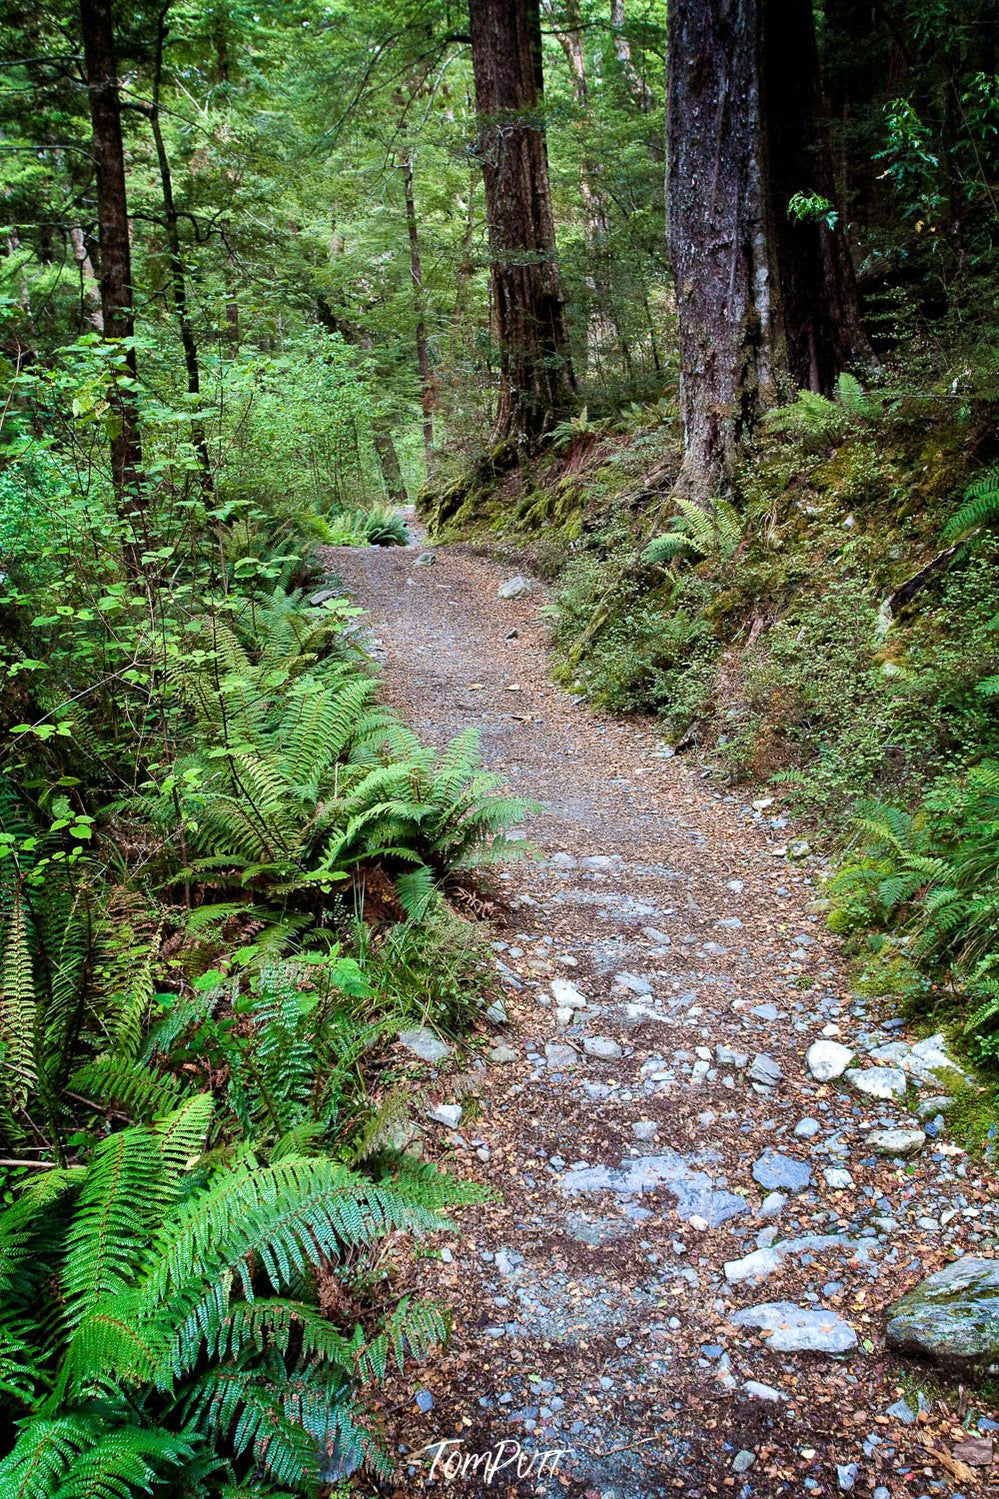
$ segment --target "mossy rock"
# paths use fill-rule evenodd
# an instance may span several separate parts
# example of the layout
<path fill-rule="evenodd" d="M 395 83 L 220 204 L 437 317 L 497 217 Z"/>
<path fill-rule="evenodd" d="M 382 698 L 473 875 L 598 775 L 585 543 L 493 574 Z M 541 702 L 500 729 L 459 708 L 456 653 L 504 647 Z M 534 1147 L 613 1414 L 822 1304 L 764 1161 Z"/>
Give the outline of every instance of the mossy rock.
<path fill-rule="evenodd" d="M 920 1355 L 947 1367 L 987 1367 L 999 1362 L 999 1259 L 964 1256 L 927 1278 L 888 1309 L 887 1342 L 901 1352 Z"/>

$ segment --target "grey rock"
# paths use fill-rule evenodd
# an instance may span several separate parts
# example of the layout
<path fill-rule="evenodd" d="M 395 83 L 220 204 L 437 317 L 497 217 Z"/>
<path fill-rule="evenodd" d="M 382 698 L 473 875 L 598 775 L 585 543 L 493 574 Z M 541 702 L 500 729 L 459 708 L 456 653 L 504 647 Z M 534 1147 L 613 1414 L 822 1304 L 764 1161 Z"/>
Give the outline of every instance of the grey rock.
<path fill-rule="evenodd" d="M 732 1468 L 734 1472 L 740 1474 L 744 1473 L 752 1466 L 755 1461 L 755 1453 L 745 1448 L 737 1453 L 732 1462 Z"/>
<path fill-rule="evenodd" d="M 801 838 L 797 838 L 789 841 L 787 845 L 786 852 L 788 859 L 796 861 L 803 859 L 810 853 L 810 845 L 807 839 Z"/>
<path fill-rule="evenodd" d="M 638 1141 L 647 1142 L 653 1139 L 658 1131 L 658 1126 L 656 1122 L 651 1120 L 639 1120 L 632 1123 L 632 1134 Z"/>
<path fill-rule="evenodd" d="M 397 1038 L 403 1047 L 421 1060 L 433 1064 L 439 1063 L 451 1055 L 453 1049 L 426 1026 L 416 1029 L 401 1031 Z"/>
<path fill-rule="evenodd" d="M 818 1308 L 802 1308 L 788 1302 L 771 1302 L 733 1312 L 729 1319 L 734 1325 L 751 1327 L 771 1332 L 766 1345 L 772 1351 L 783 1352 L 816 1351 L 836 1354 L 846 1352 L 856 1347 L 857 1337 L 853 1328 L 834 1312 Z"/>
<path fill-rule="evenodd" d="M 431 1107 L 425 1111 L 425 1117 L 434 1122 L 451 1129 L 456 1129 L 462 1117 L 462 1107 L 458 1104 L 444 1104 Z"/>
<path fill-rule="evenodd" d="M 821 1125 L 819 1121 L 813 1118 L 807 1117 L 800 1120 L 796 1125 L 793 1132 L 795 1137 L 806 1139 L 812 1138 L 821 1132 Z"/>
<path fill-rule="evenodd" d="M 869 1264 L 874 1246 L 871 1241 L 852 1239 L 836 1235 L 809 1234 L 761 1247 L 738 1260 L 726 1262 L 724 1268 L 726 1280 L 733 1284 L 764 1279 L 780 1267 L 786 1258 L 795 1259 L 807 1253 L 823 1252 L 834 1250 L 853 1254 L 861 1265 Z M 773 1229 L 763 1232 L 773 1233 Z"/>
<path fill-rule="evenodd" d="M 434 565 L 436 562 L 436 556 L 434 552 L 429 550 L 425 550 L 419 554 L 415 561 L 414 566 L 420 567 Z"/>
<path fill-rule="evenodd" d="M 837 1486 L 840 1492 L 848 1493 L 854 1490 L 859 1472 L 858 1465 L 854 1462 L 842 1465 L 837 1464 L 836 1470 L 837 1474 Z"/>
<path fill-rule="evenodd" d="M 811 1075 L 817 1081 L 824 1082 L 836 1079 L 844 1073 L 854 1059 L 855 1054 L 850 1048 L 832 1040 L 822 1039 L 811 1044 L 806 1054 L 806 1064 Z"/>
<path fill-rule="evenodd" d="M 623 1055 L 622 1046 L 611 1038 L 599 1036 L 585 1037 L 582 1043 L 584 1054 L 595 1059 L 610 1060 L 619 1058 Z"/>
<path fill-rule="evenodd" d="M 776 1021 L 779 1016 L 779 1012 L 776 1006 L 770 1003 L 766 1003 L 753 1007 L 751 1013 L 758 1018 L 770 1022 Z"/>
<path fill-rule="evenodd" d="M 806 1163 L 772 1150 L 768 1150 L 755 1161 L 752 1168 L 752 1175 L 761 1186 L 768 1190 L 786 1190 L 794 1192 L 803 1191 L 812 1184 L 812 1172 Z"/>
<path fill-rule="evenodd" d="M 907 1083 L 906 1075 L 901 1069 L 888 1067 L 876 1067 L 867 1069 L 848 1069 L 845 1075 L 847 1080 L 855 1090 L 867 1096 L 882 1100 L 889 1100 L 902 1097 L 906 1091 Z"/>
<path fill-rule="evenodd" d="M 747 1213 L 749 1208 L 745 1198 L 714 1186 L 706 1172 L 696 1170 L 680 1153 L 669 1151 L 658 1155 L 627 1159 L 617 1168 L 602 1166 L 575 1166 L 560 1179 L 559 1186 L 565 1195 L 611 1191 L 626 1197 L 640 1196 L 661 1185 L 674 1196 L 678 1215 L 696 1227 L 694 1220 L 700 1220 L 703 1228 L 715 1228 L 732 1218 Z"/>
<path fill-rule="evenodd" d="M 854 1183 L 851 1174 L 846 1169 L 837 1167 L 828 1167 L 823 1170 L 823 1176 L 828 1186 L 833 1190 L 847 1190 L 853 1187 Z"/>
<path fill-rule="evenodd" d="M 746 1380 L 742 1386 L 743 1392 L 753 1398 L 774 1403 L 785 1401 L 789 1398 L 784 1392 L 774 1387 L 755 1380 Z"/>
<path fill-rule="evenodd" d="M 887 1414 L 907 1426 L 915 1424 L 917 1420 L 917 1413 L 903 1397 L 887 1408 Z"/>
<path fill-rule="evenodd" d="M 945 1114 L 953 1105 L 954 1099 L 947 1095 L 933 1095 L 920 1101 L 915 1110 L 917 1118 L 921 1120 L 933 1119 L 937 1114 Z"/>
<path fill-rule="evenodd" d="M 728 1283 L 736 1284 L 747 1280 L 756 1281 L 764 1279 L 779 1268 L 782 1260 L 781 1254 L 772 1247 L 764 1247 L 751 1252 L 739 1260 L 725 1262 L 724 1273 Z"/>
<path fill-rule="evenodd" d="M 615 975 L 614 981 L 616 986 L 623 988 L 640 997 L 651 995 L 653 991 L 653 985 L 639 975 L 628 972 L 620 972 Z"/>
<path fill-rule="evenodd" d="M 999 1356 L 999 1260 L 965 1255 L 923 1281 L 890 1307 L 887 1314 L 887 1337 L 890 1344 L 904 1352 L 920 1354 L 944 1365 L 966 1366 L 994 1362 Z"/>
<path fill-rule="evenodd" d="M 721 1066 L 728 1066 L 740 1071 L 745 1070 L 749 1062 L 749 1057 L 748 1053 L 734 1049 L 724 1044 L 717 1044 L 715 1050 L 715 1056 L 717 1063 Z"/>
<path fill-rule="evenodd" d="M 873 1492 L 872 1499 L 891 1499 L 891 1493 L 889 1489 L 883 1485 L 879 1485 Z"/>
<path fill-rule="evenodd" d="M 504 1025 L 508 1023 L 508 1015 L 504 1004 L 501 999 L 496 999 L 486 1010 L 486 1017 L 495 1024 L 500 1025 Z"/>
<path fill-rule="evenodd" d="M 789 1198 L 782 1192 L 775 1191 L 769 1193 L 763 1200 L 759 1209 L 759 1217 L 764 1218 L 773 1217 L 780 1213 L 787 1204 Z"/>
<path fill-rule="evenodd" d="M 568 980 L 557 978 L 551 981 L 550 988 L 554 999 L 558 1008 L 577 1009 L 582 1009 L 587 1007 L 588 1002 L 585 996 Z"/>
<path fill-rule="evenodd" d="M 754 1058 L 747 1075 L 751 1081 L 767 1087 L 774 1087 L 780 1080 L 783 1074 L 779 1065 L 770 1055 L 761 1053 Z"/>
<path fill-rule="evenodd" d="M 502 583 L 497 590 L 498 597 L 505 600 L 517 599 L 532 592 L 533 584 L 522 575 L 518 574 Z"/>
<path fill-rule="evenodd" d="M 923 1130 L 912 1128 L 887 1128 L 868 1131 L 865 1143 L 878 1155 L 888 1157 L 906 1157 L 918 1154 L 926 1142 L 926 1135 Z"/>
<path fill-rule="evenodd" d="M 415 1402 L 419 1410 L 424 1413 L 427 1413 L 434 1408 L 434 1401 L 432 1393 L 428 1390 L 419 1390 L 415 1397 Z"/>
<path fill-rule="evenodd" d="M 499 1043 L 489 1051 L 488 1058 L 493 1064 L 503 1065 L 515 1062 L 519 1056 L 516 1050 L 504 1043 Z"/>
<path fill-rule="evenodd" d="M 548 1067 L 555 1071 L 574 1067 L 578 1064 L 579 1058 L 574 1048 L 568 1045 L 556 1042 L 551 1042 L 545 1045 L 545 1056 Z"/>

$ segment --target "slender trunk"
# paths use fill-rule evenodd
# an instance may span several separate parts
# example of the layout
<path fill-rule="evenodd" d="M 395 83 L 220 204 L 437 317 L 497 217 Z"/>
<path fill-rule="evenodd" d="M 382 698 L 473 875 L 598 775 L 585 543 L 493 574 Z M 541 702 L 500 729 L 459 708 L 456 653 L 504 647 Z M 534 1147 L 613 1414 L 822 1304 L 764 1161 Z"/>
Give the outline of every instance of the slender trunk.
<path fill-rule="evenodd" d="M 496 439 L 540 437 L 572 405 L 575 387 L 570 358 L 564 299 L 558 269 L 545 137 L 542 117 L 540 18 L 537 0 L 470 0 L 469 11 L 479 133 L 478 152 L 484 179 L 489 236 L 492 286 L 500 357 L 500 387 L 496 423 Z"/>
<path fill-rule="evenodd" d="M 624 0 L 610 0 L 611 22 L 615 55 L 630 95 L 637 108 L 644 113 L 652 112 L 656 102 L 654 93 L 647 81 L 639 73 L 634 64 L 630 41 L 625 30 L 625 13 Z"/>
<path fill-rule="evenodd" d="M 615 55 L 626 90 L 636 108 L 642 113 L 651 117 L 657 115 L 657 107 L 662 104 L 646 79 L 641 75 L 634 63 L 630 39 L 625 29 L 625 15 L 624 0 L 611 0 L 611 25 Z M 650 160 L 658 164 L 665 160 L 665 141 L 658 122 L 647 138 L 646 144 Z"/>
<path fill-rule="evenodd" d="M 372 428 L 372 441 L 389 501 L 402 504 L 406 503 L 408 498 L 397 450 L 390 432 L 386 429 L 376 430 Z M 372 336 L 338 314 L 324 295 L 317 297 L 316 310 L 320 322 L 329 332 L 340 335 L 347 344 L 361 349 L 370 354 L 374 348 L 374 341 Z"/>
<path fill-rule="evenodd" d="M 86 318 L 99 332 L 104 333 L 104 327 L 100 286 L 86 243 L 85 235 L 82 226 L 76 225 L 70 228 L 69 235 L 72 251 L 80 272 L 80 291 L 81 317 L 86 307 Z"/>
<path fill-rule="evenodd" d="M 119 511 L 134 535 L 125 539 L 125 559 L 131 573 L 141 573 L 141 541 L 148 541 L 144 502 L 140 486 L 141 444 L 134 384 L 138 379 L 134 340 L 134 304 L 124 155 L 111 0 L 79 0 L 95 157 L 101 264 L 101 304 L 105 338 L 127 341 L 124 357 L 128 379 L 112 383 L 111 398 L 118 426 L 110 441 L 112 480 Z"/>
<path fill-rule="evenodd" d="M 199 357 L 196 339 L 189 312 L 186 271 L 179 233 L 179 218 L 174 197 L 171 170 L 161 125 L 160 104 L 163 58 L 167 32 L 167 16 L 171 0 L 167 0 L 158 17 L 156 49 L 152 99 L 149 118 L 158 163 L 166 233 L 171 294 L 184 356 L 188 393 L 195 398 L 200 398 L 201 386 Z M 205 429 L 200 417 L 195 415 L 191 428 L 192 440 L 201 472 L 203 486 L 207 492 L 213 488 L 212 468 Z"/>
<path fill-rule="evenodd" d="M 382 430 L 373 434 L 373 441 L 388 499 L 394 504 L 405 504 L 408 498 L 397 450 L 390 432 Z"/>
<path fill-rule="evenodd" d="M 402 158 L 406 213 L 410 253 L 410 262 L 416 318 L 415 341 L 420 380 L 425 461 L 429 472 L 433 451 L 433 416 L 434 394 L 426 332 L 424 293 L 414 189 L 414 168 L 412 151 L 407 151 Z"/>
<path fill-rule="evenodd" d="M 864 347 L 848 249 L 841 231 L 822 224 L 791 224 L 787 210 L 793 192 L 832 192 L 828 152 L 819 132 L 817 59 L 809 0 L 673 0 L 669 11 L 668 202 L 671 253 L 679 317 L 682 412 L 686 447 L 680 485 L 702 501 L 731 478 L 742 444 L 765 408 L 802 386 L 828 390 L 840 369 Z"/>
<path fill-rule="evenodd" d="M 600 168 L 581 151 L 579 165 L 579 189 L 589 270 L 586 281 L 594 297 L 587 328 L 587 358 L 598 364 L 601 351 L 611 339 L 616 339 L 626 374 L 631 372 L 630 348 L 618 315 L 608 268 L 607 242 L 610 226 L 606 202 L 598 183 Z M 588 99 L 585 52 L 579 0 L 566 0 L 564 7 L 564 24 L 560 24 L 553 0 L 541 0 L 542 8 L 567 60 L 574 102 L 580 114 L 584 137 L 590 125 L 585 115 Z"/>

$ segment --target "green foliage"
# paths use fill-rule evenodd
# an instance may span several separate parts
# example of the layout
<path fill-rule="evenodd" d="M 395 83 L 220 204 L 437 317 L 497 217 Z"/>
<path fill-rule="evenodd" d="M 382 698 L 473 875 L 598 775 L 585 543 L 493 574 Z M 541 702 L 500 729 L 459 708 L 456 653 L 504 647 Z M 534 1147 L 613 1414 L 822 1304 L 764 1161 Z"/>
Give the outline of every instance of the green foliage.
<path fill-rule="evenodd" d="M 2 1492 L 28 1499 L 87 1493 L 134 1495 L 168 1479 L 172 1468 L 183 1467 L 189 1493 L 207 1495 L 253 1471 L 261 1479 L 304 1494 L 365 1462 L 385 1473 L 389 1464 L 366 1426 L 357 1393 L 361 1382 L 384 1377 L 389 1355 L 423 1357 L 446 1333 L 440 1314 L 429 1306 L 403 1301 L 374 1329 L 338 1327 L 318 1313 L 318 1288 L 388 1234 L 423 1234 L 445 1227 L 444 1210 L 470 1198 L 470 1192 L 431 1169 L 403 1163 L 368 1177 L 326 1159 L 288 1151 L 267 1165 L 248 1152 L 224 1167 L 203 1156 L 208 1120 L 199 1095 L 150 1126 L 131 1126 L 97 1143 L 85 1169 L 41 1179 L 0 1216 L 0 1319 L 14 1334 L 17 1383 L 7 1380 L 7 1398 L 24 1401 L 30 1383 L 34 1408 L 0 1467 Z"/>
<path fill-rule="evenodd" d="M 676 500 L 681 513 L 675 522 L 673 530 L 649 543 L 641 554 L 643 562 L 650 564 L 668 563 L 680 556 L 702 558 L 716 556 L 725 562 L 734 555 L 742 540 L 742 523 L 732 503 L 722 500 L 712 500 L 709 510 L 681 497 Z"/>
<path fill-rule="evenodd" d="M 834 230 L 839 220 L 839 215 L 832 202 L 821 194 L 797 192 L 790 197 L 787 207 L 788 216 L 797 222 L 808 224 L 819 223 L 824 225 L 830 230 Z"/>
<path fill-rule="evenodd" d="M 635 572 L 623 571 L 608 598 L 607 581 L 608 563 L 586 556 L 567 567 L 553 611 L 556 648 L 568 654 L 602 606 L 607 617 L 582 661 L 561 666 L 560 675 L 593 700 L 618 710 L 652 709 L 661 713 L 670 731 L 684 733 L 707 705 L 718 650 L 706 614 L 715 590 L 695 573 L 684 573 L 654 592 L 646 592 Z"/>
<path fill-rule="evenodd" d="M 839 901 L 835 924 L 844 929 L 870 929 L 891 935 L 902 945 L 907 964 L 937 980 L 950 980 L 965 997 L 967 1031 L 977 1034 L 980 1051 L 999 1057 L 999 1002 L 999 762 L 984 761 L 959 778 L 943 777 L 935 783 L 914 814 L 893 806 L 874 806 L 857 823 L 856 848 L 831 886 Z"/>
<path fill-rule="evenodd" d="M 999 518 L 999 465 L 987 471 L 967 487 L 962 504 L 944 527 L 943 536 L 944 541 L 953 541 L 994 522 Z"/>
<path fill-rule="evenodd" d="M 380 546 L 407 545 L 408 533 L 403 517 L 389 505 L 375 505 L 368 508 L 343 508 L 324 523 L 324 539 L 330 546 L 354 546 L 375 545 Z"/>

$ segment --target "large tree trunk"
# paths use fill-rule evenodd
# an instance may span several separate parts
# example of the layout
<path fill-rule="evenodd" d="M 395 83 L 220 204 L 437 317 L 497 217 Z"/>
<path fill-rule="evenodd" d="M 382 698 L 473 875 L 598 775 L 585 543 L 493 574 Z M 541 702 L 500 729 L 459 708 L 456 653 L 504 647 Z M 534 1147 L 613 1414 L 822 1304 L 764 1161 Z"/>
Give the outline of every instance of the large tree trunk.
<path fill-rule="evenodd" d="M 542 93 L 539 0 L 468 0 L 479 134 L 478 150 L 484 176 L 496 326 L 500 350 L 500 383 L 496 437 L 539 437 L 572 403 L 574 391 L 563 296 L 557 261 L 544 126 L 541 114 Z"/>
<path fill-rule="evenodd" d="M 669 234 L 680 328 L 681 400 L 686 448 L 680 486 L 702 500 L 730 479 L 743 443 L 764 409 L 801 387 L 828 391 L 838 373 L 863 346 L 852 267 L 842 230 L 817 223 L 792 223 L 787 211 L 793 193 L 832 195 L 829 153 L 819 128 L 819 81 L 810 0 L 672 0 L 669 11 L 668 184 Z"/>
<path fill-rule="evenodd" d="M 124 358 L 132 382 L 137 375 L 134 345 L 134 307 L 124 155 L 111 0 L 79 0 L 95 158 L 99 228 L 101 305 L 105 338 L 129 340 Z M 112 481 L 120 512 L 134 532 L 146 541 L 143 501 L 139 485 L 141 447 L 135 396 L 128 382 L 115 382 L 111 399 L 118 419 L 116 432 L 111 441 Z M 132 572 L 140 570 L 138 540 L 126 540 L 126 562 Z"/>

